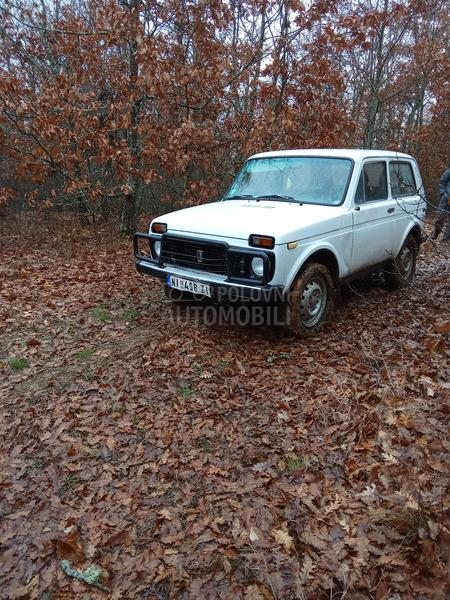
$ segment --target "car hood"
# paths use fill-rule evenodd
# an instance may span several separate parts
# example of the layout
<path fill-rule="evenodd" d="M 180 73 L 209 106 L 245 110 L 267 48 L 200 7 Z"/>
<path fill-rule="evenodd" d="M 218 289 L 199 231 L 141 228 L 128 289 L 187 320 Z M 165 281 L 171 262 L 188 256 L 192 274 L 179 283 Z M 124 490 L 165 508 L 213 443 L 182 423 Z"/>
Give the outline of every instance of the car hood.
<path fill-rule="evenodd" d="M 275 237 L 276 243 L 283 243 L 294 240 L 300 231 L 309 235 L 315 235 L 326 232 L 331 228 L 336 229 L 337 224 L 336 219 L 342 211 L 341 207 L 334 207 L 273 201 L 237 200 L 232 200 L 196 206 L 165 214 L 154 220 L 168 224 L 168 233 L 186 233 L 201 236 L 211 236 L 229 239 L 247 240 L 250 234 L 266 235 Z M 308 232 L 302 231 L 308 227 Z"/>

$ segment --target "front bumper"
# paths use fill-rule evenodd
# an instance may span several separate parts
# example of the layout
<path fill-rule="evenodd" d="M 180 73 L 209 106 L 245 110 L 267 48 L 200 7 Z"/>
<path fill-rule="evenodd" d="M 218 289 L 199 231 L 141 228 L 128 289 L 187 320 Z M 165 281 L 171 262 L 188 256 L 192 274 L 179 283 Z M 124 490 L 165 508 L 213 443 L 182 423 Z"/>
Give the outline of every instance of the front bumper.
<path fill-rule="evenodd" d="M 168 275 L 171 275 L 206 284 L 211 287 L 213 295 L 212 299 L 220 302 L 227 301 L 249 300 L 253 302 L 276 303 L 284 300 L 284 288 L 280 286 L 275 286 L 265 283 L 259 285 L 252 281 L 226 277 L 212 273 L 192 270 L 172 265 L 165 265 L 149 256 L 139 253 L 139 239 L 146 239 L 155 241 L 161 239 L 160 235 L 137 233 L 134 236 L 134 249 L 135 265 L 138 272 L 166 280 Z M 241 250 L 245 252 L 246 248 Z"/>

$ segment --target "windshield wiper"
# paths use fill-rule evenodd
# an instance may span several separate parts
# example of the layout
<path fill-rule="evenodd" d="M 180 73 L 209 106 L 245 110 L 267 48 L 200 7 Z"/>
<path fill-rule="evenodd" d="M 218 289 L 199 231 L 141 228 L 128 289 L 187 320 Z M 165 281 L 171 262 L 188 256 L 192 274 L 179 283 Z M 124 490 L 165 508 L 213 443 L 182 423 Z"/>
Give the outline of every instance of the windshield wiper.
<path fill-rule="evenodd" d="M 271 195 L 264 195 L 258 196 L 254 199 L 259 200 L 264 199 L 271 200 L 271 199 L 290 202 L 295 200 L 295 198 L 291 196 L 274 194 L 269 194 Z"/>
<path fill-rule="evenodd" d="M 244 199 L 253 199 L 254 197 L 253 195 L 247 194 L 236 194 L 238 195 L 234 195 L 227 197 L 225 197 L 224 200 Z"/>
<path fill-rule="evenodd" d="M 294 197 L 291 196 L 274 194 L 262 195 L 256 197 L 250 194 L 239 194 L 226 197 L 225 196 L 224 200 L 247 199 L 253 199 L 258 201 L 261 200 L 276 200 L 283 201 L 287 202 L 296 201 Z"/>

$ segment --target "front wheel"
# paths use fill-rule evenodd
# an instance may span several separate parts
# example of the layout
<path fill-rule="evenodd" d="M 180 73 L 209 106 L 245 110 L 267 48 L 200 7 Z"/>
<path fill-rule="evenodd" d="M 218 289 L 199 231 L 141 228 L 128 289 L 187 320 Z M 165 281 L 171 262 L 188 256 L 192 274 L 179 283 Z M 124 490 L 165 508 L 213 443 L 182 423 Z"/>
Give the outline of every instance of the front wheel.
<path fill-rule="evenodd" d="M 410 235 L 405 241 L 398 255 L 385 270 L 384 274 L 387 285 L 392 288 L 397 289 L 408 287 L 411 283 L 415 273 L 416 263 L 418 252 L 418 246 L 414 238 Z"/>
<path fill-rule="evenodd" d="M 329 271 L 324 265 L 316 263 L 310 263 L 300 274 L 295 281 L 289 295 L 287 306 L 288 321 L 287 327 L 301 337 L 310 337 L 314 335 L 322 328 L 333 308 L 336 292 L 332 277 Z"/>

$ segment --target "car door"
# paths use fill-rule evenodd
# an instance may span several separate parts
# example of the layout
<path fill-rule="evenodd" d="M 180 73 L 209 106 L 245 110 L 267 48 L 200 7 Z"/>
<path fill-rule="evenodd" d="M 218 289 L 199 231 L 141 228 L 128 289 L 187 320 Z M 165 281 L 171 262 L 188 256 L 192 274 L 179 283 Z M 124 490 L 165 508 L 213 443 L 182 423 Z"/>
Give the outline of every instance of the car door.
<path fill-rule="evenodd" d="M 369 159 L 363 163 L 355 196 L 352 213 L 353 223 L 353 241 L 351 265 L 351 271 L 356 272 L 385 261 L 392 258 L 394 249 L 392 215 L 395 210 L 395 202 L 389 197 L 387 181 L 387 164 L 385 160 L 375 159 Z"/>
<path fill-rule="evenodd" d="M 420 195 L 411 162 L 406 160 L 389 160 L 389 180 L 391 196 L 394 202 L 393 225 L 393 234 L 395 239 L 394 246 L 395 255 L 400 250 L 400 246 L 404 238 L 405 234 L 411 225 L 411 221 L 415 221 L 421 224 L 424 216 L 424 202 Z"/>

